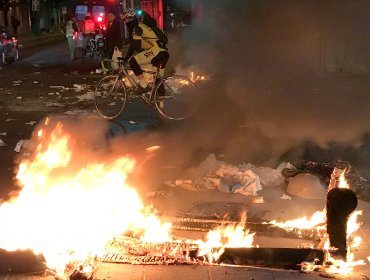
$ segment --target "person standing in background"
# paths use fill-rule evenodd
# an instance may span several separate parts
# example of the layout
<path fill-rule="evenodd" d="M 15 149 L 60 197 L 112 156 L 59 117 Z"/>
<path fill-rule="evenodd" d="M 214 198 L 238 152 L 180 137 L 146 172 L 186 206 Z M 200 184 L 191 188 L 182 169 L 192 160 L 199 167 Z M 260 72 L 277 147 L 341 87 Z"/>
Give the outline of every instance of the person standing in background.
<path fill-rule="evenodd" d="M 110 59 L 112 57 L 115 47 L 116 47 L 121 50 L 122 48 L 122 40 L 121 36 L 120 25 L 112 11 L 109 11 L 107 15 L 109 21 L 106 33 L 106 57 Z"/>
<path fill-rule="evenodd" d="M 14 35 L 17 35 L 18 33 L 18 28 L 20 24 L 20 21 L 16 18 L 15 17 L 13 14 L 11 17 L 11 23 L 13 30 Z"/>
<path fill-rule="evenodd" d="M 91 13 L 88 12 L 85 17 L 85 19 L 81 27 L 81 32 L 83 32 L 84 39 L 83 42 L 83 48 L 86 52 L 86 48 L 88 43 L 91 39 L 94 39 L 96 32 L 99 28 L 99 27 L 93 18 L 92 19 Z"/>
<path fill-rule="evenodd" d="M 76 59 L 75 52 L 76 45 L 75 34 L 78 30 L 77 24 L 76 23 L 73 18 L 68 15 L 67 15 L 65 24 L 63 27 L 63 31 L 65 34 L 68 44 L 70 54 L 70 58 L 71 60 L 75 60 Z"/>

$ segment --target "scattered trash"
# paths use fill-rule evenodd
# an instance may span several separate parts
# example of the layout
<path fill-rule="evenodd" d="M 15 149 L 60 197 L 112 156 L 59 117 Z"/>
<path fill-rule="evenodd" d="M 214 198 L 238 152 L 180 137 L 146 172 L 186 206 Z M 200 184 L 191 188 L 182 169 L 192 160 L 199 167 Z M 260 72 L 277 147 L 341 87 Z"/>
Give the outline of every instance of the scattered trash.
<path fill-rule="evenodd" d="M 178 186 L 185 184 L 192 184 L 192 180 L 175 180 L 175 185 Z"/>
<path fill-rule="evenodd" d="M 284 200 L 291 200 L 291 196 L 287 195 L 288 194 L 283 194 L 280 198 Z"/>
<path fill-rule="evenodd" d="M 17 143 L 15 148 L 14 151 L 19 153 L 23 147 L 24 148 L 27 147 L 28 144 L 29 146 L 30 140 L 19 140 L 21 141 L 17 141 L 19 142 Z"/>
<path fill-rule="evenodd" d="M 9 118 L 10 119 L 6 119 L 6 122 L 15 121 L 15 119 Z"/>
<path fill-rule="evenodd" d="M 164 183 L 168 186 L 173 187 L 179 187 L 192 191 L 199 191 L 199 187 L 198 187 L 194 185 L 192 180 L 177 180 L 173 181 L 167 181 Z"/>
<path fill-rule="evenodd" d="M 33 66 L 39 68 L 43 68 L 44 66 L 40 64 L 33 64 Z"/>
<path fill-rule="evenodd" d="M 86 88 L 82 85 L 77 84 L 73 84 L 73 90 L 75 90 L 77 92 L 84 90 Z"/>
<path fill-rule="evenodd" d="M 69 90 L 69 87 L 60 86 L 56 85 L 57 86 L 50 86 L 50 88 L 58 89 L 63 90 Z"/>
<path fill-rule="evenodd" d="M 229 193 L 231 192 L 231 190 L 227 182 L 225 181 L 227 180 L 222 179 L 221 178 L 220 183 L 218 187 L 218 190 L 222 192 Z"/>
<path fill-rule="evenodd" d="M 231 190 L 233 193 L 237 193 L 245 195 L 256 195 L 258 190 L 262 190 L 262 186 L 261 186 L 259 177 L 251 170 L 246 170 L 245 172 L 241 173 L 241 172 L 234 175 L 234 180 L 236 183 L 232 186 Z"/>
<path fill-rule="evenodd" d="M 0 139 L 0 146 L 6 146 L 6 143 L 4 142 Z"/>
<path fill-rule="evenodd" d="M 31 125 L 32 126 L 36 124 L 36 121 L 31 121 L 24 124 Z"/>
<path fill-rule="evenodd" d="M 38 81 L 33 81 L 34 84 L 38 84 L 40 82 Z"/>
<path fill-rule="evenodd" d="M 88 93 L 78 96 L 77 97 L 79 101 L 94 100 L 94 93 L 92 92 L 88 92 Z"/>
<path fill-rule="evenodd" d="M 256 196 L 252 198 L 252 203 L 257 204 L 263 204 L 264 202 L 264 198 L 260 196 Z"/>
<path fill-rule="evenodd" d="M 65 107 L 65 105 L 57 102 L 46 102 L 45 105 L 47 107 Z"/>
<path fill-rule="evenodd" d="M 285 177 L 284 177 L 278 169 L 274 169 L 269 167 L 258 167 L 252 170 L 257 174 L 260 179 L 260 182 L 263 187 L 268 188 L 273 188 L 282 186 L 286 181 Z"/>
<path fill-rule="evenodd" d="M 16 99 L 21 100 L 22 98 L 22 96 L 17 96 Z"/>
<path fill-rule="evenodd" d="M 146 197 L 148 198 L 161 196 L 165 196 L 166 194 L 166 192 L 164 191 L 151 191 L 153 192 L 146 193 Z"/>
<path fill-rule="evenodd" d="M 64 114 L 69 115 L 85 115 L 89 113 L 85 110 L 82 110 L 78 109 L 73 111 L 68 111 L 64 112 Z"/>
<path fill-rule="evenodd" d="M 108 69 L 107 68 L 99 68 L 95 70 L 95 73 L 101 74 L 100 73 L 106 74 L 108 71 Z M 94 72 L 90 73 L 93 74 L 94 74 Z"/>
<path fill-rule="evenodd" d="M 74 71 L 70 73 L 74 75 L 79 75 L 79 72 L 78 71 Z"/>
<path fill-rule="evenodd" d="M 0 136 L 6 136 L 7 134 L 7 132 L 2 132 L 1 131 Z"/>

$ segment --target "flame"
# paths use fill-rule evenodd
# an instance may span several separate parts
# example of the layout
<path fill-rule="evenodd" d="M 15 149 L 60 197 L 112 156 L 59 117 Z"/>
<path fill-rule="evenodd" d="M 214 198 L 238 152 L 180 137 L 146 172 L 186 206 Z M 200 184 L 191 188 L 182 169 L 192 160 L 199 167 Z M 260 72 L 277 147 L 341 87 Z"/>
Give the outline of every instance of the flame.
<path fill-rule="evenodd" d="M 222 253 L 224 248 L 235 248 L 246 247 L 244 248 L 252 247 L 254 236 L 255 233 L 250 233 L 248 229 L 245 228 L 246 214 L 242 214 L 241 221 L 239 224 L 222 225 L 208 232 L 206 237 L 206 241 L 204 242 L 200 240 L 197 241 L 199 248 L 198 256 L 207 256 L 208 261 L 212 262 L 217 259 Z M 216 250 L 215 248 L 220 248 Z"/>
<path fill-rule="evenodd" d="M 300 230 L 309 229 L 315 229 L 313 228 L 320 229 L 325 228 L 326 215 L 326 211 L 325 210 L 321 210 L 316 212 L 308 219 L 305 215 L 304 217 L 292 220 L 289 220 L 285 222 L 278 222 L 274 220 L 269 223 L 271 224 L 288 230 L 291 229 L 302 229 Z"/>
<path fill-rule="evenodd" d="M 206 80 L 206 77 L 203 75 L 197 75 L 193 72 L 195 71 L 191 71 L 189 76 L 190 80 L 194 83 L 198 81 L 202 81 Z"/>
<path fill-rule="evenodd" d="M 137 167 L 136 161 L 129 157 L 119 157 L 102 162 L 97 159 L 84 158 L 79 150 L 78 144 L 59 122 L 53 128 L 47 118 L 43 128 L 37 131 L 37 143 L 31 155 L 21 161 L 16 177 L 18 183 L 22 188 L 18 196 L 0 205 L 0 220 L 2 224 L 2 230 L 0 234 L 0 247 L 10 251 L 20 249 L 31 249 L 37 254 L 43 254 L 49 268 L 55 268 L 59 275 L 64 273 L 69 264 L 76 262 L 84 262 L 83 269 L 87 271 L 92 269 L 91 263 L 95 256 L 104 254 L 107 243 L 118 235 L 128 233 L 146 242 L 159 242 L 172 241 L 171 224 L 161 222 L 152 208 L 145 207 L 136 190 L 126 182 L 128 177 Z M 254 235 L 245 228 L 246 215 L 244 214 L 240 223 L 221 226 L 209 232 L 205 240 L 191 241 L 199 246 L 199 256 L 207 256 L 207 261 L 211 263 L 218 259 L 225 247 L 253 247 Z M 330 250 L 327 235 L 322 240 L 329 259 L 333 264 L 325 271 L 342 274 L 348 273 L 357 265 L 365 263 L 355 260 L 353 251 L 359 246 L 361 239 L 351 235 L 361 226 L 356 219 L 363 211 L 354 211 L 348 221 L 347 228 L 349 243 L 347 262 L 330 257 Z M 286 229 L 325 229 L 326 212 L 322 210 L 314 213 L 309 219 L 305 217 L 288 221 L 284 223 L 273 221 L 269 223 Z M 160 146 L 151 146 L 146 151 L 151 152 L 158 150 Z"/>
<path fill-rule="evenodd" d="M 346 179 L 345 176 L 346 170 L 345 170 L 342 172 L 341 173 L 339 177 L 339 183 L 338 188 L 345 188 L 349 189 L 349 184 L 348 184 Z"/>
<path fill-rule="evenodd" d="M 170 240 L 169 232 L 171 225 L 161 223 L 154 214 L 150 213 L 150 209 L 144 206 L 136 190 L 126 183 L 126 179 L 135 166 L 135 160 L 125 157 L 114 159 L 104 163 L 96 162 L 86 162 L 78 155 L 76 143 L 59 122 L 49 135 L 44 129 L 40 129 L 37 134 L 38 142 L 34 155 L 20 163 L 16 177 L 22 189 L 16 198 L 4 203 L 0 207 L 0 219 L 2 223 L 2 230 L 0 234 L 0 247 L 10 251 L 21 249 L 31 249 L 37 254 L 41 253 L 45 258 L 49 268 L 54 268 L 61 274 L 68 263 L 79 260 L 84 260 L 91 256 L 102 254 L 107 241 L 119 234 L 129 231 L 135 232 L 142 239 L 152 241 Z M 45 126 L 49 125 L 47 119 Z"/>

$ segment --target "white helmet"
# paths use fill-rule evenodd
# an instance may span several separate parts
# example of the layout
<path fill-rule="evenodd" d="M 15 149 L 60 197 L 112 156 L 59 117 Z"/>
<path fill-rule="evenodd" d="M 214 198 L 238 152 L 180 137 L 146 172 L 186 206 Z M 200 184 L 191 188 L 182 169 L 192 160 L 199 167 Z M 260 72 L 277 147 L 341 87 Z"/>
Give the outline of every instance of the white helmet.
<path fill-rule="evenodd" d="M 134 8 L 130 8 L 126 10 L 125 15 L 129 17 L 132 17 L 136 15 L 136 12 Z"/>

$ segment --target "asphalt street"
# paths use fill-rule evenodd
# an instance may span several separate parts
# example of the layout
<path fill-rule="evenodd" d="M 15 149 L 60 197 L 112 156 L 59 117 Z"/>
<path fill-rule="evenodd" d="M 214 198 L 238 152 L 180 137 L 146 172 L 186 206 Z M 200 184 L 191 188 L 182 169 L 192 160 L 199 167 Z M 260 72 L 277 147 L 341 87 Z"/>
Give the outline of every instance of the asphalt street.
<path fill-rule="evenodd" d="M 94 111 L 94 105 L 92 97 L 94 86 L 103 75 L 96 74 L 95 69 L 99 66 L 93 61 L 68 61 L 67 43 L 59 36 L 55 36 L 47 45 L 32 43 L 32 47 L 26 48 L 26 40 L 24 44 L 24 53 L 20 52 L 21 61 L 2 66 L 0 70 L 0 140 L 1 165 L 0 172 L 0 197 L 6 199 L 9 193 L 15 189 L 13 178 L 16 170 L 16 162 L 19 152 L 16 148 L 20 141 L 29 139 L 38 123 L 47 116 L 54 118 L 70 120 L 76 118 L 96 118 L 97 122 L 102 121 Z M 100 263 L 93 279 L 211 279 L 319 279 L 330 276 L 314 272 L 306 274 L 296 271 L 253 267 L 249 266 L 237 267 L 198 265 L 153 266 Z M 125 113 L 119 118 L 108 125 L 110 137 L 132 135 L 137 132 L 144 133 L 150 138 L 156 134 L 183 128 L 187 128 L 188 124 L 162 122 L 153 108 L 149 107 L 137 99 L 128 104 Z M 160 208 L 172 209 L 177 206 L 179 210 L 186 211 L 192 205 L 206 201 L 220 201 L 229 204 L 236 201 L 241 203 L 246 201 L 245 197 L 241 195 L 230 196 L 226 199 L 224 194 L 205 191 L 197 193 L 182 190 L 172 192 L 171 196 L 158 198 L 154 203 Z M 273 212 L 290 216 L 287 206 L 295 203 L 304 209 L 315 210 L 325 205 L 325 201 L 300 199 L 295 201 L 282 203 L 277 193 L 272 191 L 264 193 L 265 199 L 268 203 L 254 206 L 256 212 L 261 213 Z M 360 250 L 360 256 L 367 263 L 349 276 L 336 275 L 336 279 L 367 279 L 370 272 L 370 267 L 366 257 L 370 255 L 370 228 L 368 224 L 370 220 L 370 206 L 368 202 L 361 201 L 359 207 L 365 211 L 363 217 L 364 223 L 360 233 L 364 243 Z M 10 272 L 0 273 L 0 279 L 54 279 L 54 275 L 48 272 L 19 274 Z M 194 141 L 186 134 L 180 134 L 176 141 Z M 285 241 L 278 238 L 270 240 L 270 244 L 280 245 Z M 369 82 L 361 80 L 354 79 L 353 84 L 357 83 L 363 88 Z M 207 154 L 211 151 L 198 151 L 198 154 Z M 342 83 L 348 82 L 348 78 L 344 77 Z"/>

